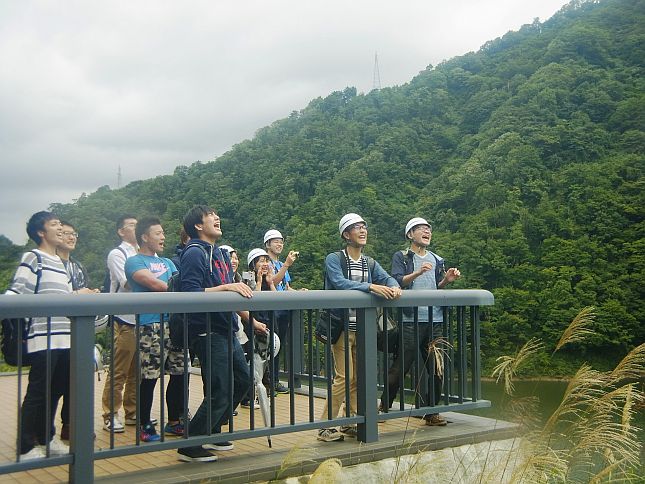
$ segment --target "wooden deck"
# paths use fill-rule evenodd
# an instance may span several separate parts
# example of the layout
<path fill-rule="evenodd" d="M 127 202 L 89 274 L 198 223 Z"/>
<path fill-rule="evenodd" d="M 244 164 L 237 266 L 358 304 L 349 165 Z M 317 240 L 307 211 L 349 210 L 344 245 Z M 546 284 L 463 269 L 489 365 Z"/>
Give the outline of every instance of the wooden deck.
<path fill-rule="evenodd" d="M 346 464 L 375 460 L 425 449 L 433 449 L 479 441 L 510 437 L 515 431 L 515 427 L 505 422 L 453 413 L 446 413 L 451 423 L 446 427 L 427 427 L 422 420 L 413 418 L 393 420 L 379 424 L 379 442 L 372 444 L 360 444 L 351 438 L 344 442 L 325 443 L 317 441 L 315 430 L 272 436 L 273 447 L 269 449 L 266 436 L 236 441 L 234 451 L 218 452 L 219 462 L 194 464 L 178 462 L 176 450 L 152 452 L 123 457 L 95 461 L 95 477 L 98 482 L 206 482 L 210 481 L 243 482 L 263 480 L 309 472 L 327 457 L 339 457 Z M 17 390 L 17 375 L 0 375 L 0 405 L 3 410 L 0 419 L 4 432 L 0 433 L 0 463 L 15 461 Z M 65 482 L 69 479 L 66 465 L 11 474 L 0 475 L 0 482 L 25 484 L 38 483 Z M 96 449 L 109 448 L 110 434 L 103 430 L 100 405 L 105 378 L 95 384 L 95 413 Z M 276 396 L 276 424 L 287 424 L 289 420 L 289 394 Z M 190 386 L 190 408 L 193 413 L 202 400 L 201 378 L 192 374 Z M 309 418 L 307 396 L 295 395 L 295 413 L 297 422 L 307 422 Z M 135 444 L 135 426 L 126 426 L 126 432 L 115 435 L 115 446 Z M 248 428 L 250 410 L 241 407 L 235 421 L 236 430 Z M 315 398 L 315 416 L 322 411 L 324 399 Z M 159 417 L 159 398 L 158 391 L 153 408 L 153 416 Z M 262 422 L 260 411 L 255 410 L 256 428 Z M 26 387 L 26 377 L 23 375 L 23 393 Z M 61 422 L 57 416 L 57 427 Z"/>

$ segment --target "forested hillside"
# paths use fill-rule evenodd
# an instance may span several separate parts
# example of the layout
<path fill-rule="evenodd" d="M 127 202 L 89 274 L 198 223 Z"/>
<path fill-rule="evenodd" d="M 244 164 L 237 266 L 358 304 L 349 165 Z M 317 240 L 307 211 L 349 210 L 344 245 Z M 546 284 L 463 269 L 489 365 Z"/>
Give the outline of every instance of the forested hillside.
<path fill-rule="evenodd" d="M 264 230 L 276 227 L 287 236 L 287 249 L 299 250 L 302 256 L 292 271 L 295 287 L 320 288 L 324 254 L 339 248 L 338 220 L 345 212 L 356 211 L 364 216 L 370 225 L 368 252 L 389 268 L 392 252 L 404 246 L 403 228 L 409 217 L 424 216 L 433 222 L 433 250 L 461 269 L 463 277 L 454 287 L 490 289 L 496 296 L 496 306 L 485 312 L 482 339 L 485 363 L 513 350 L 534 335 L 552 343 L 575 314 L 584 306 L 597 306 L 596 340 L 570 350 L 559 371 L 566 372 L 571 361 L 581 359 L 609 362 L 644 339 L 645 237 L 645 159 L 645 0 L 606 0 L 597 2 L 574 1 L 545 23 L 534 22 L 489 42 L 479 50 L 427 68 L 405 85 L 359 95 L 352 86 L 313 101 L 305 108 L 258 131 L 253 139 L 244 141 L 214 161 L 178 167 L 173 175 L 135 182 L 118 191 L 105 186 L 71 204 L 52 204 L 55 212 L 77 224 L 81 235 L 76 256 L 89 267 L 95 286 L 103 279 L 105 253 L 114 245 L 114 220 L 122 212 L 163 217 L 169 251 L 176 240 L 182 216 L 195 202 L 213 205 L 223 218 L 224 241 L 245 251 L 261 244 Z"/>

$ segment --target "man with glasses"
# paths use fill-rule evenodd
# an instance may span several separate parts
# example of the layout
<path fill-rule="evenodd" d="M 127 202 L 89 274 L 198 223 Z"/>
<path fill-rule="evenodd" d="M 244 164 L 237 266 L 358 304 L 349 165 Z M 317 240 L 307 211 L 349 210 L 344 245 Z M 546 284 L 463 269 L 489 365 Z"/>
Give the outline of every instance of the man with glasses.
<path fill-rule="evenodd" d="M 434 290 L 443 288 L 460 277 L 460 271 L 455 268 L 444 269 L 444 259 L 427 249 L 432 237 L 432 227 L 424 218 L 416 217 L 409 220 L 405 228 L 405 236 L 410 242 L 410 249 L 395 252 L 392 261 L 392 275 L 404 290 Z M 423 358 L 423 362 L 428 372 L 432 371 L 431 359 L 435 356 L 430 352 L 429 346 L 436 336 L 440 336 L 443 319 L 442 307 L 433 307 L 432 316 L 426 307 L 418 307 L 419 347 L 415 348 L 414 308 L 404 308 L 401 329 L 403 333 L 403 362 L 399 357 L 399 353 L 395 354 L 395 359 L 388 372 L 388 391 L 389 401 L 385 407 L 385 390 L 382 394 L 380 412 L 385 408 L 390 408 L 404 378 L 419 355 Z M 437 413 L 424 416 L 427 425 L 436 426 L 445 426 L 448 422 Z M 442 378 L 434 372 L 434 404 L 438 404 L 441 394 Z M 421 397 L 424 405 L 430 405 L 430 395 Z"/>
<path fill-rule="evenodd" d="M 81 263 L 71 256 L 71 252 L 75 250 L 78 238 L 78 234 L 76 228 L 70 223 L 66 221 L 61 221 L 62 227 L 62 239 L 56 250 L 57 255 L 59 256 L 66 270 L 72 285 L 72 289 L 80 293 L 98 293 L 100 289 L 88 289 L 89 282 L 87 272 Z M 61 440 L 69 440 L 70 433 L 69 402 L 69 393 L 63 394 L 63 403 L 61 411 L 61 418 L 62 424 L 60 436 Z"/>
<path fill-rule="evenodd" d="M 119 433 L 124 432 L 124 427 L 118 415 L 119 411 L 122 405 L 125 413 L 125 423 L 129 425 L 136 425 L 136 356 L 135 314 L 130 314 L 114 315 L 114 344 L 113 357 L 114 390 L 112 407 L 111 376 L 107 378 L 102 397 L 104 430 Z M 137 254 L 138 249 L 135 232 L 137 220 L 133 215 L 123 215 L 117 221 L 116 225 L 117 233 L 121 240 L 121 244 L 112 250 L 107 256 L 107 264 L 110 275 L 110 293 L 131 292 L 124 270 L 126 259 Z"/>
<path fill-rule="evenodd" d="M 401 290 L 396 280 L 392 277 L 373 259 L 362 254 L 367 241 L 368 227 L 361 215 L 350 213 L 342 217 L 339 223 L 339 232 L 346 245 L 344 250 L 329 254 L 325 261 L 325 289 L 344 290 L 352 289 L 374 294 L 385 299 L 396 299 L 400 297 Z M 341 332 L 339 338 L 331 344 L 334 367 L 334 375 L 331 393 L 321 414 L 321 419 L 327 418 L 330 405 L 332 418 L 336 418 L 343 402 L 348 407 L 351 415 L 355 415 L 357 411 L 357 376 L 356 359 L 357 355 L 356 336 L 356 309 L 351 309 L 347 311 L 334 309 L 332 311 L 338 318 L 348 318 L 348 339 L 346 347 L 344 331 Z M 326 442 L 343 440 L 345 435 L 349 437 L 357 437 L 356 426 L 342 426 L 339 431 L 334 428 L 323 428 L 318 431 L 317 439 Z M 349 385 L 350 402 L 345 401 L 345 385 Z M 345 352 L 349 353 L 349 365 L 346 369 Z"/>

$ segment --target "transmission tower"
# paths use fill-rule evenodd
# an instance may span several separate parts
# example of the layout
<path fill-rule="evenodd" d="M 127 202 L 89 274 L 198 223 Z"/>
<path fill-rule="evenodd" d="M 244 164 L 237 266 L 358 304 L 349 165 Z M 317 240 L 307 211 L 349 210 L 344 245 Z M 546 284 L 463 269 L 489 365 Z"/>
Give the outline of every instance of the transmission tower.
<path fill-rule="evenodd" d="M 117 179 L 117 188 L 121 188 L 122 180 L 122 174 L 121 167 L 119 164 L 118 168 Z"/>
<path fill-rule="evenodd" d="M 375 53 L 374 61 L 373 82 L 373 90 L 381 90 L 380 71 L 379 73 L 378 58 L 376 51 Z"/>

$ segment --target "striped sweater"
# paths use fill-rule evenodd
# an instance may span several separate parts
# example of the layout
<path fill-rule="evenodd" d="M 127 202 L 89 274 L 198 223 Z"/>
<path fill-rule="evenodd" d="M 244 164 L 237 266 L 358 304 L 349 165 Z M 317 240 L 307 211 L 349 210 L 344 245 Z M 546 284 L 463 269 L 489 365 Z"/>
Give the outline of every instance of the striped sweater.
<path fill-rule="evenodd" d="M 6 295 L 33 294 L 71 294 L 72 290 L 71 281 L 67 271 L 60 258 L 36 249 L 35 250 L 24 253 L 10 286 L 6 291 Z M 48 318 L 42 317 L 30 319 L 29 331 L 26 350 L 30 353 L 47 350 L 47 325 Z M 65 317 L 51 317 L 51 349 L 70 349 L 70 320 Z M 38 255 L 42 262 L 42 268 L 39 268 Z"/>

